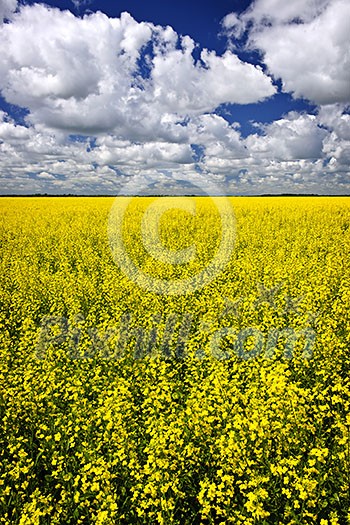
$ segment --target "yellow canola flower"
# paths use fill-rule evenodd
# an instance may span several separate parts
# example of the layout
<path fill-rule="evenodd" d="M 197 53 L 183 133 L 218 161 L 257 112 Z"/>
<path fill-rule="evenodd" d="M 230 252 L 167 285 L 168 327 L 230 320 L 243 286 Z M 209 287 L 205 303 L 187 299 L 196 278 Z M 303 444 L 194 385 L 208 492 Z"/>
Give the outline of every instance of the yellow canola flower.
<path fill-rule="evenodd" d="M 120 524 L 124 523 L 177 525 L 208 524 L 260 525 L 348 524 L 350 415 L 349 351 L 350 209 L 348 197 L 231 198 L 236 231 L 226 232 L 234 246 L 221 270 L 191 293 L 163 293 L 165 279 L 173 291 L 187 292 L 178 281 L 192 282 L 218 255 L 223 225 L 211 199 L 196 197 L 191 205 L 178 206 L 176 196 L 153 206 L 156 197 L 131 199 L 124 216 L 122 234 L 125 248 L 137 271 L 162 280 L 161 290 L 143 289 L 114 262 L 109 243 L 107 225 L 114 198 L 1 198 L 0 203 L 1 280 L 0 323 L 0 525 Z M 148 224 L 152 209 L 161 209 L 171 205 L 159 218 L 157 231 Z"/>

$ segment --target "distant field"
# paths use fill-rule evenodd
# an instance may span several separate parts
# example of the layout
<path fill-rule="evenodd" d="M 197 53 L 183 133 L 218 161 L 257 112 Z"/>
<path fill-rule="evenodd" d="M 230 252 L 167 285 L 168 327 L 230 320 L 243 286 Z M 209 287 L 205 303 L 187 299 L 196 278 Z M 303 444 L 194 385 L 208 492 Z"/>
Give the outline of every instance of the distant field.
<path fill-rule="evenodd" d="M 231 523 L 235 525 L 303 524 L 342 525 L 350 522 L 350 200 L 346 197 L 278 197 L 186 198 L 50 198 L 0 198 L 1 285 L 0 452 L 0 524 L 130 524 L 199 525 Z M 119 237 L 112 210 L 122 210 Z"/>

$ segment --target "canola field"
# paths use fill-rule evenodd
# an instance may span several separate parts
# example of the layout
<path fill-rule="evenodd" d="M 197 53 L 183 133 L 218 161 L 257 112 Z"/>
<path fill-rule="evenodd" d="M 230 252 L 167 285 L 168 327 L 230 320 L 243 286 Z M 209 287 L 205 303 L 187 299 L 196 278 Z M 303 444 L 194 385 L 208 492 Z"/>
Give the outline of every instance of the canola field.
<path fill-rule="evenodd" d="M 204 197 L 160 200 L 155 198 L 44 198 L 0 198 L 1 245 L 0 470 L 0 523 L 6 525 L 140 524 L 187 525 L 263 525 L 350 525 L 350 200 L 345 197 L 230 197 L 234 218 L 233 222 L 219 202 Z M 120 236 L 111 226 L 111 208 L 123 208 Z M 211 262 L 220 251 L 222 238 L 227 249 L 213 266 Z M 158 218 L 152 231 L 152 209 Z"/>

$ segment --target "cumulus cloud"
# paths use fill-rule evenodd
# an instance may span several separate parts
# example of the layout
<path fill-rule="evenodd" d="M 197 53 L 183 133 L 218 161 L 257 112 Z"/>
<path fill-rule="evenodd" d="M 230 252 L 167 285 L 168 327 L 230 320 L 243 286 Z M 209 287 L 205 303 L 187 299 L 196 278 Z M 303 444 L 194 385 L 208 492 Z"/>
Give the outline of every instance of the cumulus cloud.
<path fill-rule="evenodd" d="M 0 87 L 4 96 L 10 102 L 31 110 L 28 119 L 31 123 L 74 133 L 95 134 L 106 132 L 129 136 L 139 140 L 153 132 L 160 139 L 163 128 L 165 135 L 169 134 L 169 120 L 164 127 L 163 115 L 169 113 L 183 117 L 215 109 L 219 105 L 226 102 L 241 103 L 256 102 L 274 94 L 276 89 L 260 67 L 240 61 L 237 56 L 228 51 L 222 57 L 203 49 L 200 61 L 196 61 L 192 55 L 195 45 L 190 37 L 179 37 L 170 27 L 165 28 L 142 22 L 137 22 L 127 13 L 123 13 L 120 18 L 110 18 L 101 13 L 93 13 L 77 19 L 71 12 L 48 8 L 42 5 L 25 6 L 14 16 L 12 24 L 5 24 L 0 30 L 0 38 L 4 44 L 0 60 Z M 148 64 L 150 72 L 148 76 L 143 75 L 139 67 L 140 55 Z M 145 57 L 146 44 L 151 49 Z"/>
<path fill-rule="evenodd" d="M 350 24 L 350 3 L 346 0 L 298 0 L 291 2 L 280 0 L 256 0 L 248 10 L 239 17 L 228 15 L 223 21 L 223 26 L 231 37 L 239 37 L 242 33 L 242 27 L 249 30 L 248 46 L 260 50 L 270 73 L 276 78 L 282 79 L 283 90 L 293 93 L 294 97 L 302 97 L 323 105 L 350 101 L 350 48 L 349 44 Z"/>
<path fill-rule="evenodd" d="M 318 119 L 319 123 L 334 132 L 339 139 L 350 140 L 350 115 L 348 111 L 350 110 L 350 105 L 348 108 L 341 104 L 334 104 L 321 107 L 318 112 Z"/>
<path fill-rule="evenodd" d="M 55 176 L 49 173 L 45 172 L 41 172 L 36 175 L 37 178 L 47 180 L 56 180 Z"/>
<path fill-rule="evenodd" d="M 135 167 L 142 166 L 146 169 L 153 168 L 162 168 L 173 167 L 174 164 L 185 164 L 193 162 L 191 146 L 187 144 L 179 144 L 160 142 L 150 142 L 146 144 L 134 144 L 123 141 L 119 141 L 109 137 L 107 140 L 103 139 L 98 140 L 96 148 L 93 155 L 96 161 L 103 165 L 113 165 L 119 167 Z"/>
<path fill-rule="evenodd" d="M 86 131 L 90 129 L 94 131 L 111 129 L 120 123 L 125 105 L 136 89 L 131 85 L 132 76 L 136 68 L 136 62 L 141 48 L 151 36 L 151 30 L 146 23 L 136 23 L 129 14 L 123 14 L 120 19 L 110 19 L 101 13 L 97 13 L 82 19 L 74 17 L 70 12 L 47 8 L 41 5 L 24 6 L 19 13 L 15 15 L 12 23 L 4 25 L 0 30 L 0 37 L 4 45 L 0 60 L 1 87 L 4 96 L 11 103 L 26 107 L 30 110 L 30 122 L 46 125 L 51 128 L 56 128 Z"/>
<path fill-rule="evenodd" d="M 13 120 L 4 112 L 0 110 L 0 141 L 15 142 L 29 139 L 30 132 L 27 127 L 20 126 L 16 126 Z"/>
<path fill-rule="evenodd" d="M 331 2 L 331 0 L 293 0 L 293 2 L 286 2 L 282 0 L 255 0 L 240 18 L 242 22 L 254 21 L 255 24 L 281 23 L 285 23 L 297 21 L 308 22 L 320 15 L 323 11 Z"/>
<path fill-rule="evenodd" d="M 241 137 L 237 124 L 230 124 L 223 118 L 214 114 L 195 116 L 188 121 L 186 128 L 188 135 L 187 143 L 156 142 L 136 143 L 110 135 L 99 136 L 96 140 L 88 138 L 71 141 L 66 136 L 17 125 L 2 113 L 0 125 L 0 141 L 1 185 L 3 192 L 102 193 L 116 193 L 132 180 L 136 190 L 148 181 L 148 177 L 159 180 L 159 191 L 163 188 L 176 187 L 174 180 L 179 176 L 195 180 L 198 167 L 204 175 L 215 180 L 223 192 L 254 193 L 301 192 L 322 193 L 345 193 L 350 191 L 349 157 L 350 153 L 350 128 L 349 115 L 337 105 L 315 115 L 291 113 L 280 119 L 267 125 L 257 124 L 257 132 L 245 138 Z M 192 143 L 203 152 L 200 158 L 196 163 Z"/>
<path fill-rule="evenodd" d="M 204 65 L 195 64 L 192 54 L 194 43 L 187 38 L 181 50 L 173 49 L 165 55 L 157 55 L 154 60 L 154 67 L 151 78 L 154 82 L 154 94 L 155 100 L 160 102 L 165 109 L 182 114 L 194 114 L 213 110 L 221 104 L 231 102 L 231 103 L 246 104 L 260 101 L 274 94 L 277 90 L 272 84 L 271 79 L 264 74 L 261 67 L 242 62 L 236 55 L 228 51 L 222 56 L 217 56 L 215 52 L 201 51 L 201 60 Z"/>
<path fill-rule="evenodd" d="M 0 25 L 2 24 L 4 19 L 10 19 L 13 15 L 17 8 L 17 0 L 0 0 Z"/>
<path fill-rule="evenodd" d="M 192 120 L 189 126 L 190 136 L 191 142 L 205 147 L 206 159 L 210 158 L 233 159 L 245 158 L 247 154 L 246 146 L 235 124 L 230 125 L 223 117 L 213 114 L 206 114 Z"/>
<path fill-rule="evenodd" d="M 344 173 L 347 178 L 350 179 L 349 169 L 350 163 L 350 114 L 340 104 L 333 105 L 320 108 L 317 116 L 319 123 L 329 131 L 323 143 L 323 153 L 329 160 L 329 165 L 332 172 Z"/>
<path fill-rule="evenodd" d="M 316 116 L 312 115 L 302 115 L 292 112 L 285 117 L 272 123 L 267 125 L 259 126 L 264 133 L 262 135 L 254 134 L 249 136 L 246 141 L 250 151 L 255 156 L 280 160 L 309 159 L 319 159 L 322 155 L 323 141 L 328 134 L 326 130 L 321 128 L 318 124 Z"/>
<path fill-rule="evenodd" d="M 221 22 L 224 32 L 231 37 L 238 39 L 240 39 L 244 33 L 246 29 L 246 24 L 244 20 L 235 13 L 232 12 L 226 15 Z"/>
<path fill-rule="evenodd" d="M 212 114 L 193 118 L 188 124 L 189 141 L 196 143 L 202 150 L 203 154 L 198 164 L 202 172 L 215 179 L 224 192 L 253 193 L 296 191 L 336 193 L 350 191 L 349 163 L 350 141 L 344 138 L 350 131 L 350 127 L 346 117 L 340 129 L 336 118 L 334 129 L 331 121 L 334 117 L 327 116 L 327 128 L 324 115 L 299 115 L 292 113 L 268 125 L 257 125 L 257 133 L 243 139 L 236 125 L 231 125 L 221 117 Z M 3 192 L 53 192 L 116 193 L 132 178 L 136 189 L 146 181 L 148 176 L 157 177 L 162 187 L 178 174 L 182 176 L 195 177 L 197 168 L 193 158 L 194 154 L 189 145 L 159 142 L 137 144 L 109 135 L 99 137 L 95 142 L 88 138 L 73 142 L 64 137 L 17 125 L 4 115 L 0 127 L 0 141 L 1 185 Z M 28 173 L 38 173 L 35 177 L 28 177 Z M 346 112 L 339 115 L 347 117 Z M 333 108 L 334 115 L 338 109 Z"/>
<path fill-rule="evenodd" d="M 213 115 L 209 118 L 197 120 L 193 135 L 204 146 L 204 153 L 200 164 L 202 170 L 211 175 L 224 177 L 226 191 L 236 193 L 281 193 L 285 192 L 334 193 L 345 193 L 350 191 L 350 181 L 349 156 L 349 142 L 339 138 L 335 130 L 338 124 L 338 119 L 334 119 L 334 126 L 329 120 L 329 127 L 325 128 L 324 119 L 319 115 L 300 114 L 292 112 L 278 120 L 266 125 L 256 123 L 257 132 L 244 138 L 239 133 L 239 129 L 219 117 Z M 345 118 L 342 133 L 346 133 L 347 118 Z M 347 117 L 346 113 L 340 115 Z"/>

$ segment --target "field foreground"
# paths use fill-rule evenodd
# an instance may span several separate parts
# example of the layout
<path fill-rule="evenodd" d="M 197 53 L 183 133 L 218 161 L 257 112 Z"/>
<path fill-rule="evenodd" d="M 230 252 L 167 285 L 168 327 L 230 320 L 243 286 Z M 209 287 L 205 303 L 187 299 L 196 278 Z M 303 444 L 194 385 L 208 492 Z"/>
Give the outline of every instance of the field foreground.
<path fill-rule="evenodd" d="M 252 198 L 230 198 L 235 218 L 235 228 L 226 239 L 233 249 L 221 272 L 213 272 L 203 284 L 190 280 L 211 264 L 225 233 L 217 208 L 208 198 L 195 198 L 196 215 L 188 208 L 177 209 L 174 197 L 159 220 L 159 250 L 151 255 L 146 235 L 155 238 L 143 217 L 156 198 L 134 198 L 125 210 L 122 237 L 124 249 L 135 265 L 128 276 L 113 253 L 113 244 L 121 240 L 109 239 L 108 220 L 114 198 L 4 198 L 0 199 L 2 256 L 0 406 L 0 523 L 8 525 L 139 524 L 189 525 L 350 524 L 350 263 L 350 200 L 344 197 Z M 152 279 L 139 280 L 140 271 Z"/>

